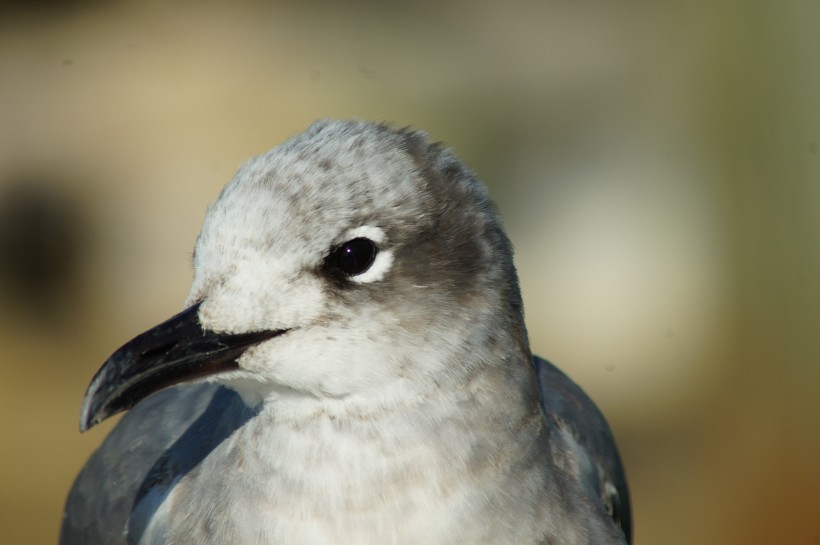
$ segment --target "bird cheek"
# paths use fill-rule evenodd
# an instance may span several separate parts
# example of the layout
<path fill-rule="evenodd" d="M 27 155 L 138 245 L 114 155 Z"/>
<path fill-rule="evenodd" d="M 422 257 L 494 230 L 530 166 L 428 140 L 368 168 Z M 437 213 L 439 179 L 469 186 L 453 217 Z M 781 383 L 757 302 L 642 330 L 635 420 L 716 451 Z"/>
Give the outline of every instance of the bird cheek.
<path fill-rule="evenodd" d="M 288 330 L 306 327 L 315 322 L 324 314 L 326 300 L 321 290 L 310 282 L 298 282 L 276 281 L 273 287 L 269 284 L 260 286 L 259 279 L 245 282 L 239 277 L 217 287 L 209 292 L 202 302 L 200 317 L 203 327 L 215 331 L 223 331 L 237 333 L 264 330 Z"/>

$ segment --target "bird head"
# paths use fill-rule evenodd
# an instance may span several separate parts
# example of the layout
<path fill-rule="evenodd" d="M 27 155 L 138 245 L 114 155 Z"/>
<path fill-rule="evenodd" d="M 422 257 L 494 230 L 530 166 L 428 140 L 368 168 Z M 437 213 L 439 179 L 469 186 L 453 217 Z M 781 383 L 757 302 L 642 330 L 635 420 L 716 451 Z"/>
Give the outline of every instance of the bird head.
<path fill-rule="evenodd" d="M 183 312 L 125 344 L 108 359 L 92 381 L 84 399 L 81 429 L 86 429 L 113 414 L 128 409 L 158 389 L 190 380 L 217 381 L 237 390 L 250 405 L 283 395 L 323 397 L 366 396 L 390 387 L 413 391 L 455 384 L 483 365 L 504 364 L 499 352 L 526 362 L 529 352 L 511 246 L 484 187 L 456 157 L 420 132 L 361 122 L 324 121 L 243 166 L 208 211 L 194 251 L 194 279 Z"/>

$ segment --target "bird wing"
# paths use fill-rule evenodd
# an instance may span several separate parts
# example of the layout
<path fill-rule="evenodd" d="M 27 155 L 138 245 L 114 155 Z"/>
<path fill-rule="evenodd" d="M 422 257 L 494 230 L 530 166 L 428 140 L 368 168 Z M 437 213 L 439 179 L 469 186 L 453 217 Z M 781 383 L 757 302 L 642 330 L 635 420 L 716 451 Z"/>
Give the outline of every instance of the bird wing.
<path fill-rule="evenodd" d="M 542 406 L 550 426 L 566 439 L 565 443 L 573 446 L 573 457 L 580 483 L 592 497 L 599 498 L 605 510 L 621 529 L 627 542 L 632 544 L 632 528 L 630 499 L 624 470 L 613 435 L 602 413 L 586 393 L 560 370 L 547 360 L 533 356 L 540 386 Z"/>
<path fill-rule="evenodd" d="M 216 385 L 194 384 L 166 389 L 148 397 L 125 415 L 87 462 L 76 479 L 67 499 L 61 530 L 60 545 L 121 545 L 138 543 L 153 515 L 178 478 L 194 467 L 215 447 L 253 414 L 234 391 Z"/>

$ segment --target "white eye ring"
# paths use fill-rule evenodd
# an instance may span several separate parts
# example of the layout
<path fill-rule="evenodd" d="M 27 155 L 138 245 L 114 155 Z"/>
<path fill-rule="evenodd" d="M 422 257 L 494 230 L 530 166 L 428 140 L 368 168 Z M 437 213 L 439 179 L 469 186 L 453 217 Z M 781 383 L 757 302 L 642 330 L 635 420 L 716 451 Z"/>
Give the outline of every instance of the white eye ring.
<path fill-rule="evenodd" d="M 349 281 L 360 283 L 367 283 L 382 280 L 392 266 L 393 260 L 393 253 L 391 249 L 387 249 L 387 238 L 385 233 L 381 228 L 373 226 L 359 226 L 344 233 L 343 240 L 351 240 L 357 238 L 366 238 L 372 240 L 380 248 L 372 264 L 368 270 L 361 274 L 349 277 Z"/>
<path fill-rule="evenodd" d="M 347 240 L 351 240 L 357 238 L 366 238 L 371 240 L 381 247 L 386 241 L 386 235 L 382 229 L 378 227 L 364 225 L 366 226 L 360 226 L 349 230 L 345 232 L 338 242 L 342 242 Z"/>

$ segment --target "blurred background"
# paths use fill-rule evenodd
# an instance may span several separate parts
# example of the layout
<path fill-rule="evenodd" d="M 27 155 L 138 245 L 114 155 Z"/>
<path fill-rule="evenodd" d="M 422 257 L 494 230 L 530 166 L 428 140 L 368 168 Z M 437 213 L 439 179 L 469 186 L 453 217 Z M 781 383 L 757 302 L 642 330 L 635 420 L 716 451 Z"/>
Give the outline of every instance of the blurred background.
<path fill-rule="evenodd" d="M 81 397 L 94 371 L 120 344 L 179 310 L 191 279 L 190 253 L 207 205 L 245 159 L 272 147 L 320 117 L 364 118 L 420 127 L 455 149 L 489 186 L 514 241 L 534 350 L 564 368 L 599 402 L 614 428 L 631 478 L 637 544 L 820 544 L 820 4 L 812 0 L 615 0 L 491 2 L 106 2 L 102 1 L 21 2 L 0 12 L 0 430 L 0 542 L 19 544 L 55 543 L 66 493 L 83 462 L 112 426 L 111 421 L 81 436 L 77 429 Z"/>

